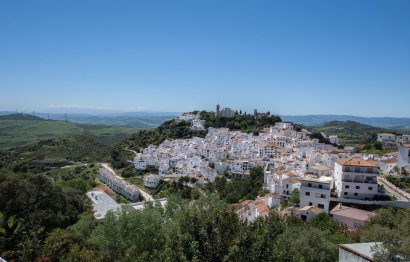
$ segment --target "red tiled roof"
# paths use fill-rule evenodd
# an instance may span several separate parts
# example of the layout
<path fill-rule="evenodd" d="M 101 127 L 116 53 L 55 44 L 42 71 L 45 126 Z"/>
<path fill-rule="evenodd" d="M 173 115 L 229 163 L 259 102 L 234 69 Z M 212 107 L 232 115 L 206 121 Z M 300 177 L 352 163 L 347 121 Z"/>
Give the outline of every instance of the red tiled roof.
<path fill-rule="evenodd" d="M 365 160 L 359 157 L 351 157 L 353 158 L 341 159 L 336 160 L 336 162 L 344 166 L 351 166 L 368 167 L 373 167 L 378 168 L 378 166 L 376 162 L 369 160 Z"/>

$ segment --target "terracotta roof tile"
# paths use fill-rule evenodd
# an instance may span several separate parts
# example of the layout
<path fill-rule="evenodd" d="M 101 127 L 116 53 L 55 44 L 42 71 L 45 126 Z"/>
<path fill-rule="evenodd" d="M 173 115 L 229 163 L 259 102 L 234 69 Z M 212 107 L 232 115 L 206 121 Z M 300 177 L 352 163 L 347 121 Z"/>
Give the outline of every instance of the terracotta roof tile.
<path fill-rule="evenodd" d="M 341 159 L 336 160 L 336 162 L 344 166 L 351 166 L 368 167 L 373 167 L 378 168 L 378 166 L 376 162 L 369 160 L 365 160 L 359 157 L 351 157 L 353 158 Z"/>

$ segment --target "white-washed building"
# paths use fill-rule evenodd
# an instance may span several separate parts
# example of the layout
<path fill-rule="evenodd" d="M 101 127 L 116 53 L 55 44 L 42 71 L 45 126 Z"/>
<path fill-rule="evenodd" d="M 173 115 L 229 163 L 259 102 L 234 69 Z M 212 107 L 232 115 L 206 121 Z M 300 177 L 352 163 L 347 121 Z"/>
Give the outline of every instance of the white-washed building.
<path fill-rule="evenodd" d="M 325 213 L 329 212 L 330 194 L 332 182 L 332 178 L 324 176 L 321 177 L 312 175 L 307 175 L 301 180 L 300 191 L 300 207 L 311 206 L 322 209 Z"/>
<path fill-rule="evenodd" d="M 340 159 L 336 161 L 334 175 L 336 191 L 339 197 L 344 198 L 368 200 L 372 200 L 378 193 L 378 188 L 377 177 L 379 174 L 379 166 L 373 161 L 364 159 L 360 157 L 353 157 L 346 159 Z"/>

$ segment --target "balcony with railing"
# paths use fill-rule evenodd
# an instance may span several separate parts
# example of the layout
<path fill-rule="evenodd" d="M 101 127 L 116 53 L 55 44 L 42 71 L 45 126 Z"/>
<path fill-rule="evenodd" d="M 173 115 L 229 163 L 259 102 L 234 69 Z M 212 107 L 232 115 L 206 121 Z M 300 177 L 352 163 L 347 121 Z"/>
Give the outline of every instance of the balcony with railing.
<path fill-rule="evenodd" d="M 344 167 L 343 169 L 343 173 L 352 174 L 364 174 L 377 175 L 379 172 L 379 170 L 375 168 L 356 167 Z"/>
<path fill-rule="evenodd" d="M 357 172 L 343 172 L 343 178 L 351 179 L 349 178 L 354 177 L 360 177 L 359 179 L 365 178 L 367 177 L 371 177 L 375 179 L 379 175 L 378 171 L 377 173 L 373 173 Z"/>
<path fill-rule="evenodd" d="M 349 176 L 344 176 L 342 180 L 343 182 L 358 183 L 376 184 L 377 184 L 377 178 L 375 177 L 357 176 L 355 177 Z"/>

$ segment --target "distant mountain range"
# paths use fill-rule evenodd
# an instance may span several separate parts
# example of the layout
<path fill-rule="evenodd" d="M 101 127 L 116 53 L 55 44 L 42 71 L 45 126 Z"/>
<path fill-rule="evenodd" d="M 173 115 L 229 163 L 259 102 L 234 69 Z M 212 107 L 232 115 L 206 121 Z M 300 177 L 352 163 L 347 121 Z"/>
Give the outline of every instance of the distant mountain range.
<path fill-rule="evenodd" d="M 379 127 L 388 128 L 399 130 L 403 130 L 410 129 L 410 118 L 381 117 L 361 117 L 349 115 L 281 115 L 281 118 L 285 121 L 290 121 L 308 126 L 316 126 L 321 125 L 328 122 L 335 121 L 354 121 L 360 123 Z"/>
<path fill-rule="evenodd" d="M 127 112 L 125 113 L 118 113 L 96 114 L 95 115 L 89 114 L 76 114 L 46 113 L 35 113 L 35 116 L 40 117 L 45 119 L 56 120 L 67 120 L 71 122 L 79 123 L 83 124 L 104 125 L 109 125 L 124 126 L 136 128 L 153 128 L 157 127 L 164 122 L 168 120 L 175 118 L 182 113 L 174 112 Z M 6 115 L 14 113 L 9 111 L 0 111 L 0 115 Z"/>
<path fill-rule="evenodd" d="M 127 112 L 123 113 L 85 114 L 72 113 L 70 114 L 56 113 L 37 113 L 34 115 L 45 119 L 60 120 L 66 120 L 73 122 L 87 124 L 99 124 L 125 126 L 136 128 L 154 128 L 166 121 L 175 118 L 181 114 L 180 112 Z M 281 115 L 280 117 L 285 121 L 289 121 L 307 126 L 318 126 L 333 121 L 352 121 L 368 125 L 379 127 L 392 129 L 400 131 L 410 131 L 410 118 L 380 117 L 363 117 L 348 115 Z M 8 111 L 0 111 L 0 115 L 5 115 L 15 113 Z"/>

